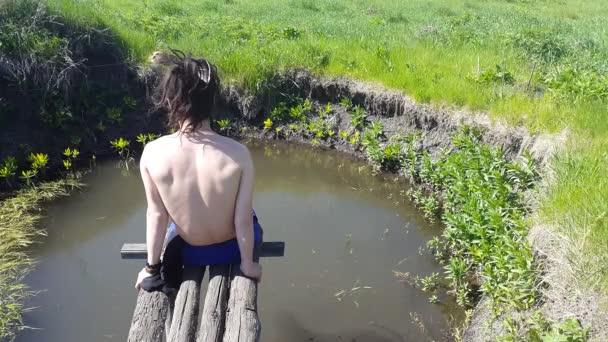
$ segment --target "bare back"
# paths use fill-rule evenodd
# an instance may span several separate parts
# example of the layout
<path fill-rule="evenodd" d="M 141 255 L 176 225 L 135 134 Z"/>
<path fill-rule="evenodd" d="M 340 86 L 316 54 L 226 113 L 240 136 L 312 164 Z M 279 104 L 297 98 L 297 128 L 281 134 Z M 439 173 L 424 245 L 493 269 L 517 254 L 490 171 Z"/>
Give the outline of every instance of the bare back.
<path fill-rule="evenodd" d="M 178 232 L 190 245 L 207 245 L 226 241 L 235 237 L 235 213 L 244 168 L 252 167 L 251 157 L 246 147 L 233 140 L 208 131 L 190 134 L 174 134 L 162 137 L 148 144 L 142 157 L 142 175 L 146 183 L 144 171 L 156 189 L 169 216 L 175 224 Z M 251 211 L 249 198 L 249 208 L 240 211 Z"/>

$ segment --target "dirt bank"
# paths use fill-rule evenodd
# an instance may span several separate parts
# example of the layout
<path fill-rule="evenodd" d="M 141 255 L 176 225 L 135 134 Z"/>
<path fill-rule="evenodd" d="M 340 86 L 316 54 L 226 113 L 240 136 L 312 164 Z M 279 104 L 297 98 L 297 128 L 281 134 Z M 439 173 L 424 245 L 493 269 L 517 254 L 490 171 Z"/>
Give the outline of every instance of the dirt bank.
<path fill-rule="evenodd" d="M 363 107 L 376 119 L 382 120 L 387 132 L 410 132 L 423 131 L 423 148 L 431 153 L 449 145 L 451 134 L 464 125 L 472 125 L 483 129 L 484 142 L 490 145 L 503 147 L 506 157 L 512 159 L 522 154 L 528 148 L 542 165 L 546 165 L 549 158 L 559 145 L 559 141 L 565 141 L 565 133 L 559 136 L 536 133 L 521 127 L 514 127 L 498 122 L 491 122 L 488 116 L 482 113 L 474 113 L 456 109 L 452 107 L 441 107 L 417 104 L 412 98 L 400 92 L 390 90 L 379 85 L 355 81 L 344 78 L 321 78 L 312 76 L 309 72 L 302 70 L 294 70 L 277 75 L 268 92 L 261 95 L 251 95 L 233 86 L 228 86 L 224 93 L 224 107 L 231 112 L 236 112 L 242 118 L 251 123 L 260 123 L 264 117 L 280 99 L 280 94 L 287 94 L 308 98 L 321 102 L 339 103 L 342 98 L 350 98 L 354 104 Z"/>

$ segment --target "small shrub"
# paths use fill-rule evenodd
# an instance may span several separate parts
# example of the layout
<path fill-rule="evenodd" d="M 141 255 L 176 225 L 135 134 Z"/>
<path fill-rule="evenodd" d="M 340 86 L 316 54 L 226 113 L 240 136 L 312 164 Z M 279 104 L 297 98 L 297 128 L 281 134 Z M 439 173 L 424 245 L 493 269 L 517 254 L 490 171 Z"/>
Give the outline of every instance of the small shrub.
<path fill-rule="evenodd" d="M 115 149 L 120 157 L 124 163 L 126 169 L 129 170 L 130 152 L 129 145 L 130 147 L 130 141 L 120 137 L 120 138 L 113 140 L 110 141 L 111 146 Z"/>
<path fill-rule="evenodd" d="M 133 110 L 134 109 L 137 107 L 137 102 L 133 97 L 129 96 L 125 96 L 123 99 L 123 102 L 125 106 L 129 109 Z"/>
<path fill-rule="evenodd" d="M 375 121 L 365 128 L 362 137 L 362 143 L 364 147 L 371 146 L 376 146 L 379 144 L 379 140 L 384 134 L 384 127 L 381 121 Z"/>
<path fill-rule="evenodd" d="M 289 39 L 295 39 L 299 38 L 302 34 L 297 28 L 291 26 L 284 29 L 283 30 L 283 37 Z"/>
<path fill-rule="evenodd" d="M 350 110 L 354 108 L 353 107 L 352 100 L 351 99 L 347 97 L 342 97 L 340 101 L 340 105 L 346 109 L 346 110 Z"/>
<path fill-rule="evenodd" d="M 511 72 L 504 67 L 497 64 L 494 70 L 490 69 L 484 71 L 479 74 L 474 76 L 470 78 L 477 82 L 485 84 L 506 84 L 510 85 L 514 84 L 515 80 Z"/>
<path fill-rule="evenodd" d="M 355 131 L 355 133 L 349 138 L 349 142 L 353 147 L 357 147 L 357 146 L 360 142 L 360 131 Z"/>
<path fill-rule="evenodd" d="M 25 170 L 21 171 L 21 174 L 20 178 L 24 180 L 26 183 L 26 185 L 30 187 L 33 186 L 33 183 L 32 179 L 38 175 L 38 170 L 32 169 L 28 170 Z"/>
<path fill-rule="evenodd" d="M 63 107 L 60 109 L 56 110 L 52 108 L 42 108 L 40 112 L 40 119 L 47 127 L 54 128 L 66 129 L 69 123 L 73 120 L 73 116 L 71 110 L 67 108 Z"/>
<path fill-rule="evenodd" d="M 107 118 L 111 123 L 116 124 L 122 124 L 123 120 L 123 114 L 120 108 L 114 107 L 106 109 Z"/>
<path fill-rule="evenodd" d="M 351 116 L 350 124 L 357 130 L 361 130 L 365 127 L 367 120 L 367 114 L 365 110 L 362 108 L 357 106 L 350 112 Z"/>
<path fill-rule="evenodd" d="M 269 118 L 265 120 L 263 124 L 264 124 L 264 129 L 270 129 L 273 125 L 273 120 L 272 120 Z"/>
<path fill-rule="evenodd" d="M 63 159 L 63 165 L 67 172 L 73 172 L 73 161 L 78 157 L 80 153 L 76 148 L 72 148 L 68 147 L 63 152 L 63 156 L 67 159 Z"/>
<path fill-rule="evenodd" d="M 8 156 L 3 162 L 0 166 L 0 178 L 4 179 L 8 187 L 11 187 L 12 183 L 11 185 L 10 179 L 14 177 L 17 170 L 17 164 L 16 159 L 12 156 Z"/>
<path fill-rule="evenodd" d="M 28 155 L 28 160 L 31 164 L 32 169 L 38 171 L 43 169 L 46 168 L 47 164 L 48 164 L 49 158 L 48 154 L 38 153 L 30 153 L 29 157 Z"/>
<path fill-rule="evenodd" d="M 608 99 L 608 76 L 600 74 L 594 71 L 589 71 L 581 70 L 571 67 L 564 67 L 552 72 L 545 76 L 544 83 L 552 94 L 558 98 L 566 100 L 572 99 L 576 102 L 596 100 L 601 101 Z"/>
<path fill-rule="evenodd" d="M 509 40 L 514 46 L 522 50 L 523 54 L 537 60 L 550 63 L 558 60 L 568 53 L 567 45 L 555 30 L 547 30 L 529 29 L 519 33 L 512 35 Z"/>
<path fill-rule="evenodd" d="M 218 126 L 220 131 L 224 132 L 227 131 L 230 126 L 231 123 L 229 119 L 220 119 L 222 120 L 217 120 L 216 122 Z"/>

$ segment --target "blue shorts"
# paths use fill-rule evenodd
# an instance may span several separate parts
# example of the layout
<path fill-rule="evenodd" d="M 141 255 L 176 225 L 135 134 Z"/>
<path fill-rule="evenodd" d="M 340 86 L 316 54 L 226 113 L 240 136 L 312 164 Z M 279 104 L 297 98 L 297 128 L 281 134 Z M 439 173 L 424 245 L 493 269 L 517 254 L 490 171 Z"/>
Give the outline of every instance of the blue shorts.
<path fill-rule="evenodd" d="M 236 238 L 223 242 L 210 245 L 198 246 L 192 246 L 185 242 L 177 233 L 174 223 L 172 223 L 168 230 L 167 237 L 167 249 L 172 248 L 177 248 L 181 249 L 181 260 L 183 265 L 197 266 L 227 264 L 240 264 L 241 260 L 240 250 Z M 261 244 L 263 237 L 263 232 L 254 211 L 253 213 L 254 246 L 255 244 L 254 253 Z M 170 243 L 175 239 L 182 240 L 178 243 Z"/>

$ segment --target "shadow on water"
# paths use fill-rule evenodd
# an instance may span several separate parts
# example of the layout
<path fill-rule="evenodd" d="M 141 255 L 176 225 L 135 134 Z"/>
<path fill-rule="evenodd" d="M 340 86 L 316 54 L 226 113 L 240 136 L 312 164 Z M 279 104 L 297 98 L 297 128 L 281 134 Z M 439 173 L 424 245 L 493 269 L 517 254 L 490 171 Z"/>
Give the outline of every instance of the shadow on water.
<path fill-rule="evenodd" d="M 394 176 L 373 176 L 367 166 L 334 151 L 320 151 L 297 145 L 255 142 L 249 144 L 256 168 L 256 188 L 254 204 L 268 240 L 287 242 L 286 257 L 263 260 L 265 275 L 259 291 L 263 341 L 419 341 L 443 338 L 449 316 L 458 312 L 449 298 L 441 298 L 442 305 L 430 305 L 427 294 L 398 281 L 393 274 L 393 270 L 423 275 L 443 270 L 429 255 L 418 251 L 431 236 L 439 232 L 440 227 L 428 223 L 413 206 L 400 195 L 405 184 L 393 181 Z M 35 290 L 45 290 L 29 304 L 38 308 L 25 314 L 25 323 L 41 330 L 27 330 L 20 334 L 17 341 L 125 341 L 136 297 L 133 283 L 141 264 L 141 260 L 119 260 L 120 246 L 126 242 L 143 242 L 145 238 L 145 197 L 137 170 L 126 176 L 112 163 L 101 164 L 86 180 L 87 186 L 81 193 L 56 203 L 50 208 L 46 222 L 48 237 L 32 251 L 39 262 L 36 270 L 28 276 L 27 283 Z M 427 334 L 422 334 L 409 317 L 412 312 L 419 314 L 427 328 Z M 358 286 L 365 289 L 353 291 Z"/>

